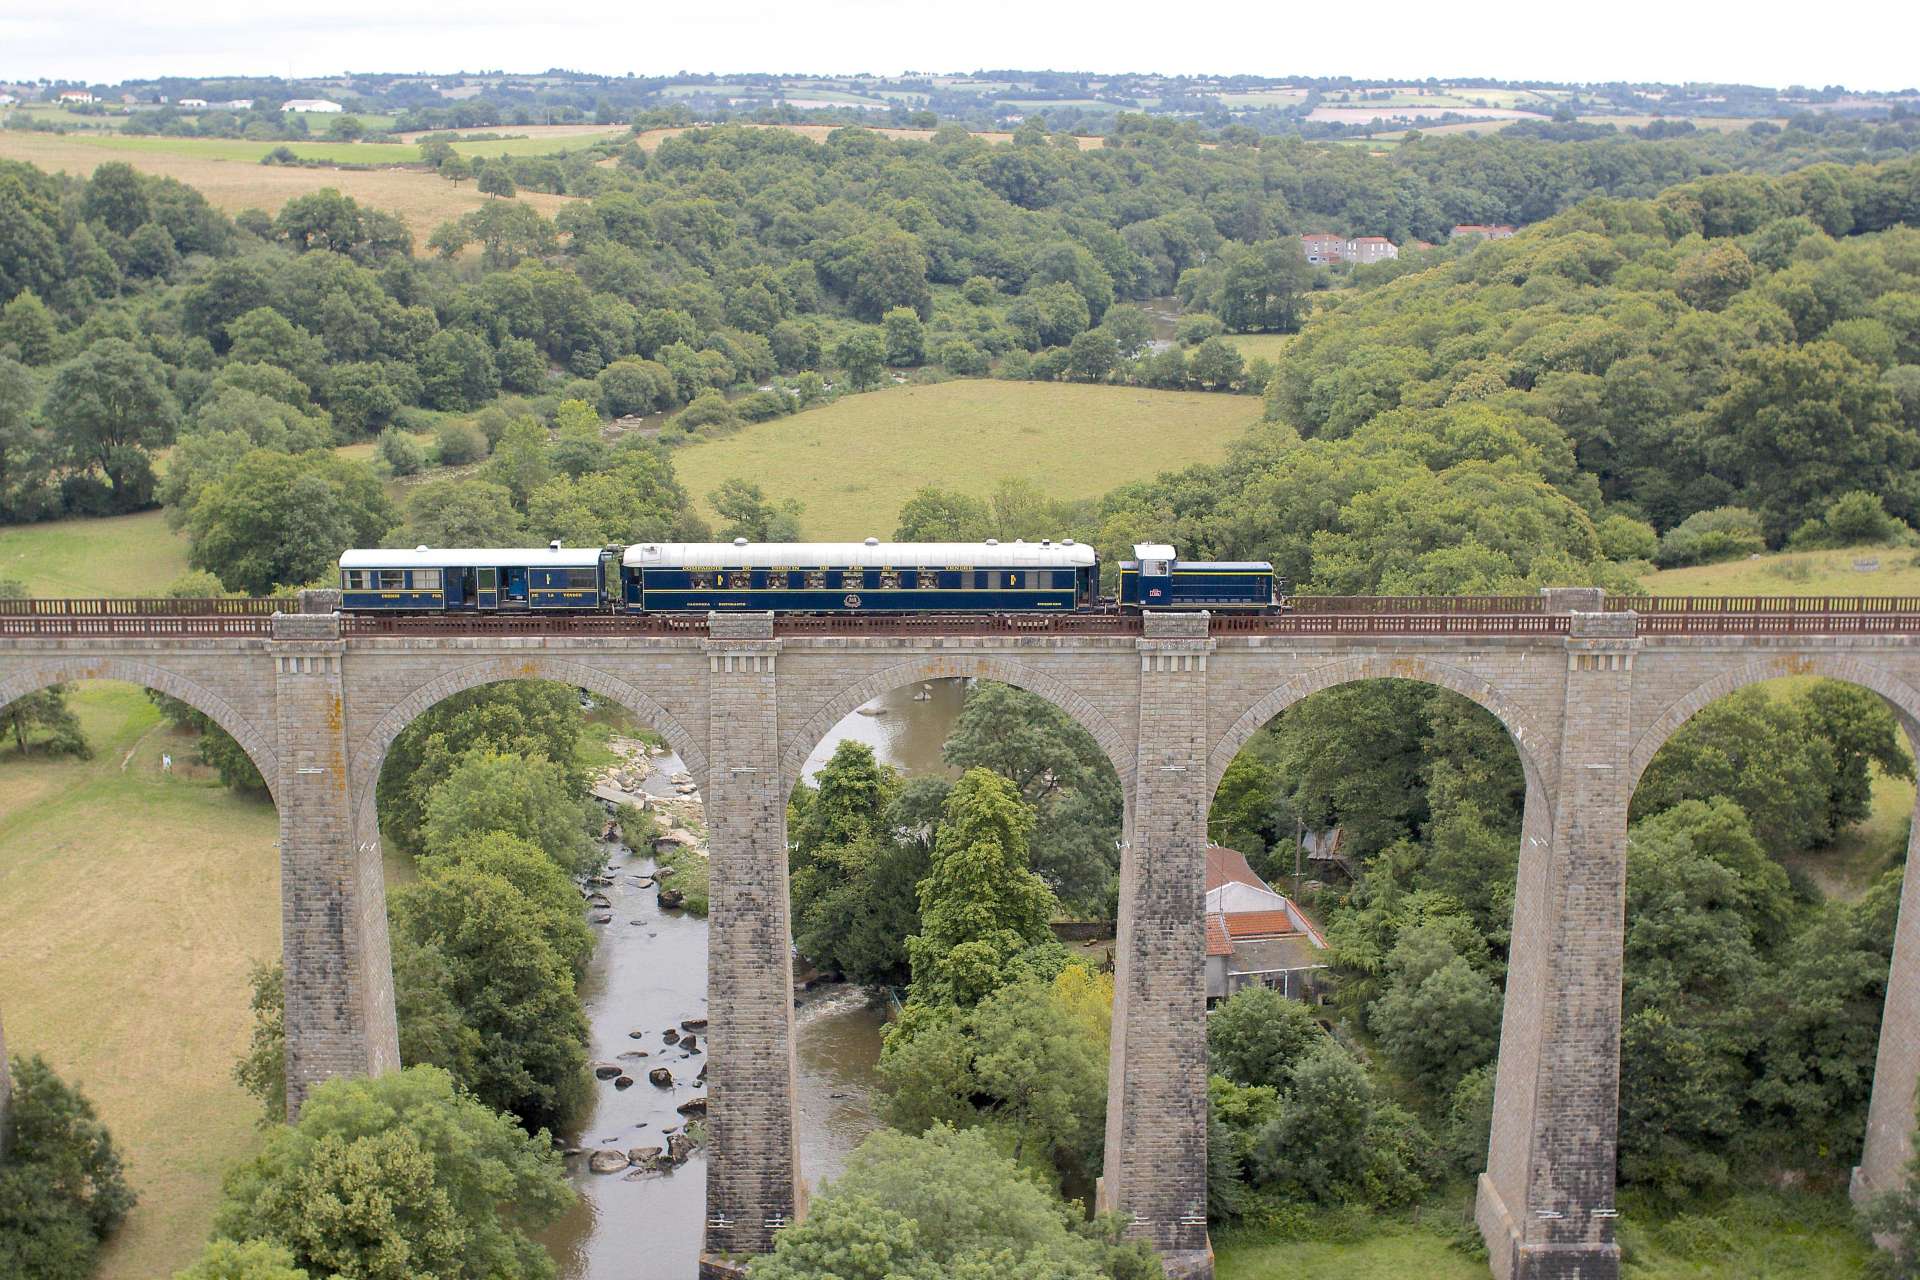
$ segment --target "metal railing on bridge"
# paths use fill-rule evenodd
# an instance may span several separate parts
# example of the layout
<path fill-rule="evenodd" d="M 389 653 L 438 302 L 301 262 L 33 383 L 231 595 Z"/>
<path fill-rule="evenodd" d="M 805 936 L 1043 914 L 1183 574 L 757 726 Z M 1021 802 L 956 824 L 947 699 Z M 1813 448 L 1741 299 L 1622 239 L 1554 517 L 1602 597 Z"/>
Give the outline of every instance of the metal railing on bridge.
<path fill-rule="evenodd" d="M 270 634 L 272 614 L 296 607 L 292 598 L 277 597 L 181 598 L 0 599 L 0 636 L 90 637 L 95 636 L 161 637 L 170 636 L 262 636 Z"/>

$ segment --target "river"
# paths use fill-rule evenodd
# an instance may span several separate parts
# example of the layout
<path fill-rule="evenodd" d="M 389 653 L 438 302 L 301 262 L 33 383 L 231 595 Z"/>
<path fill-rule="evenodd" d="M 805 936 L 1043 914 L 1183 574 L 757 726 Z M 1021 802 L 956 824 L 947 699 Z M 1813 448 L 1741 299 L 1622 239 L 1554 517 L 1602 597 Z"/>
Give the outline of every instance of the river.
<path fill-rule="evenodd" d="M 685 1120 L 674 1108 L 705 1093 L 698 1076 L 706 1060 L 704 1027 L 694 1030 L 695 1050 L 664 1042 L 685 1021 L 706 1018 L 707 921 L 659 908 L 652 857 L 608 844 L 609 885 L 601 888 L 612 904 L 581 989 L 590 1025 L 592 1061 L 621 1065 L 636 1083 L 626 1089 L 597 1080 L 591 1105 L 565 1139 L 582 1154 L 568 1157 L 569 1174 L 581 1194 L 578 1206 L 543 1235 L 564 1280 L 689 1280 L 696 1270 L 704 1218 L 705 1160 L 699 1151 L 671 1172 L 592 1174 L 586 1165 L 593 1150 L 662 1147 Z M 855 988 L 831 987 L 806 994 L 797 1013 L 798 1133 L 802 1171 L 812 1185 L 836 1174 L 860 1139 L 878 1125 L 872 1106 L 884 1013 Z M 964 699 L 964 681 L 946 680 L 891 691 L 842 720 L 807 760 L 806 776 L 815 776 L 842 740 L 865 741 L 886 762 L 910 774 L 942 771 L 941 748 Z M 680 761 L 667 754 L 654 758 L 644 789 L 652 796 L 671 797 Z M 651 1085 L 647 1073 L 666 1066 L 674 1078 L 670 1089 Z"/>

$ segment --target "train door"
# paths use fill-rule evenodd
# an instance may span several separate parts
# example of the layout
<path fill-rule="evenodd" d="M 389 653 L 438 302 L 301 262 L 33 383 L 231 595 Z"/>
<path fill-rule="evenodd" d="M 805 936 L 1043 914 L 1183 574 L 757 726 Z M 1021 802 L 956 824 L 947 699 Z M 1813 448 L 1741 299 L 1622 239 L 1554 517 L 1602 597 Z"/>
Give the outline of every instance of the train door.
<path fill-rule="evenodd" d="M 490 611 L 498 608 L 499 597 L 496 568 L 480 568 L 475 571 L 475 598 L 479 609 Z"/>
<path fill-rule="evenodd" d="M 450 611 L 471 609 L 472 593 L 472 569 L 464 570 L 449 568 L 443 571 L 444 606 Z"/>
<path fill-rule="evenodd" d="M 513 566 L 502 569 L 502 586 L 500 608 L 505 609 L 526 609 L 528 605 L 528 572 L 525 566 Z"/>

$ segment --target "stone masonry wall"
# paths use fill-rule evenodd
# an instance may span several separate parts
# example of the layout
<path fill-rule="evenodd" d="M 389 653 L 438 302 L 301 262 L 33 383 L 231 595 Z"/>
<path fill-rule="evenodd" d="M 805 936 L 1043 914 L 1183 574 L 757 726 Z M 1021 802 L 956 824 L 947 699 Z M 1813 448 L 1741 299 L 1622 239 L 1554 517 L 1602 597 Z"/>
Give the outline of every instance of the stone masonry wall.
<path fill-rule="evenodd" d="M 710 837 L 708 1157 L 706 1251 L 715 1258 L 766 1252 L 778 1230 L 804 1212 L 795 1138 L 795 1055 L 784 789 L 778 764 L 778 642 L 772 639 L 771 615 L 721 617 L 707 646 L 710 718 L 710 773 L 705 805 Z"/>

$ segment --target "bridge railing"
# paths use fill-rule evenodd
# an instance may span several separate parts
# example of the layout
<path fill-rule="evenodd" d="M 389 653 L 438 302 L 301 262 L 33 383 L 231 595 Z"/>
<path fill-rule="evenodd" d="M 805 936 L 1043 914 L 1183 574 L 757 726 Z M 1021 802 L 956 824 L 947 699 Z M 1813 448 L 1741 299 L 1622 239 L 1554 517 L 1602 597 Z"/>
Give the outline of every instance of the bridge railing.
<path fill-rule="evenodd" d="M 1637 632 L 1642 635 L 1803 635 L 1920 634 L 1920 611 L 1902 613 L 1786 612 L 1725 612 L 1653 613 L 1640 615 Z"/>
<path fill-rule="evenodd" d="M 240 615 L 158 616 L 127 615 L 34 616 L 0 613 L 0 637 L 152 637 L 193 636 L 222 637 L 271 635 L 272 615 Z"/>
<path fill-rule="evenodd" d="M 1215 615 L 1209 628 L 1214 635 L 1546 635 L 1567 633 L 1570 621 L 1569 615 L 1537 613 L 1469 613 L 1352 612 L 1296 613 L 1273 615 Z"/>
<path fill-rule="evenodd" d="M 1609 611 L 1633 611 L 1643 615 L 1682 614 L 1705 615 L 1729 614 L 1748 615 L 1920 615 L 1920 597 L 1910 596 L 1673 596 L 1609 595 L 1604 606 Z"/>
<path fill-rule="evenodd" d="M 567 615 L 522 614 L 513 616 L 462 614 L 421 615 L 346 614 L 341 617 L 342 636 L 416 635 L 423 636 L 614 635 L 667 635 L 704 636 L 708 630 L 706 616 L 597 614 Z"/>
<path fill-rule="evenodd" d="M 1292 614 L 1297 615 L 1411 614 L 1416 615 L 1468 614 L 1473 615 L 1539 615 L 1547 612 L 1544 596 L 1536 595 L 1507 596 L 1474 595 L 1450 596 L 1294 596 L 1289 598 Z"/>
<path fill-rule="evenodd" d="M 54 599 L 0 599 L 0 617 L 97 618 L 270 617 L 274 612 L 295 610 L 298 606 L 292 597 L 148 598 L 122 598 Z"/>
<path fill-rule="evenodd" d="M 833 635 L 1096 635 L 1134 636 L 1142 633 L 1143 623 L 1139 615 L 1097 614 L 860 615 L 856 614 L 775 617 L 774 634 L 786 636 Z"/>

